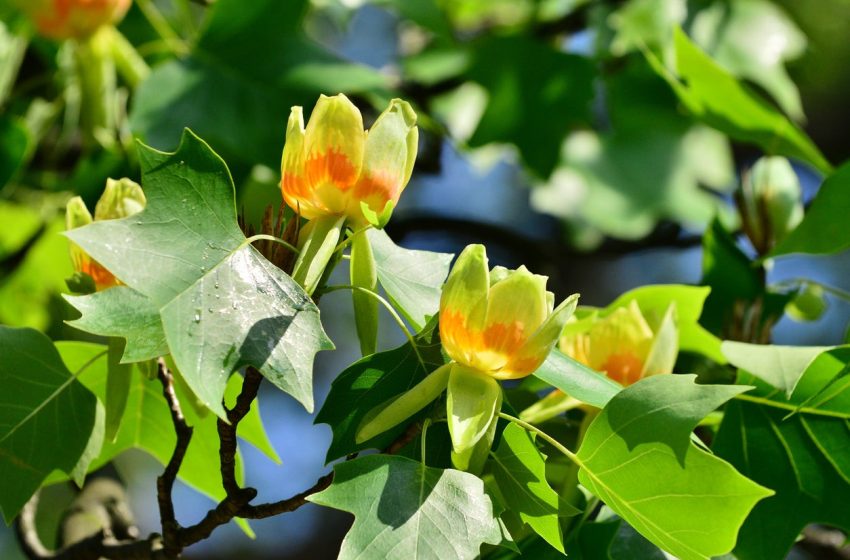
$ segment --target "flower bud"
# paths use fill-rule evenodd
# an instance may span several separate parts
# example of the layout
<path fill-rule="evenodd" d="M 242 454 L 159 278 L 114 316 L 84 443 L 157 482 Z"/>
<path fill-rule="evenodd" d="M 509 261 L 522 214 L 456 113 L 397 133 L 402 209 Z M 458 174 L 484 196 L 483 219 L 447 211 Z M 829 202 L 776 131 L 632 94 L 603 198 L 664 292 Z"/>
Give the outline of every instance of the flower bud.
<path fill-rule="evenodd" d="M 804 214 L 801 188 L 798 177 L 788 161 L 783 157 L 763 157 L 758 160 L 743 179 L 741 190 L 737 196 L 744 229 L 759 254 L 766 254 L 800 223 Z"/>
<path fill-rule="evenodd" d="M 105 190 L 96 205 L 94 220 L 81 197 L 74 197 L 66 204 L 66 229 L 72 229 L 90 224 L 94 221 L 123 218 L 138 213 L 145 207 L 146 200 L 140 185 L 130 180 L 125 178 L 118 180 L 108 179 Z M 89 276 L 94 282 L 96 290 L 102 290 L 121 284 L 114 275 L 93 259 L 78 246 L 71 242 L 70 251 L 72 260 L 75 271 Z"/>
<path fill-rule="evenodd" d="M 132 0 L 17 0 L 20 9 L 26 13 L 41 34 L 54 39 L 61 40 L 73 38 L 80 39 L 88 37 L 104 25 L 117 23 L 123 18 L 130 6 Z"/>
<path fill-rule="evenodd" d="M 415 113 L 407 102 L 394 98 L 369 131 L 364 131 L 361 113 L 345 95 L 341 94 L 332 97 L 321 96 L 305 129 L 302 107 L 293 107 L 289 119 L 281 166 L 282 177 L 281 186 L 284 199 L 289 206 L 308 219 L 324 216 L 346 216 L 358 224 L 370 222 L 383 226 L 410 178 L 417 151 L 418 135 Z"/>

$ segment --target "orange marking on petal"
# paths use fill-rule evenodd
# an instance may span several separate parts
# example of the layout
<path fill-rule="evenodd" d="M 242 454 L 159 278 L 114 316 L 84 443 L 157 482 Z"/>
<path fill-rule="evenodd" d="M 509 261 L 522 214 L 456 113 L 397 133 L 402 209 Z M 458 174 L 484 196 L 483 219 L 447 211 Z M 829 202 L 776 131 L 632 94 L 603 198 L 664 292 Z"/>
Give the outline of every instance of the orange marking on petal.
<path fill-rule="evenodd" d="M 630 353 L 620 353 L 616 354 L 612 354 L 599 369 L 606 372 L 608 376 L 623 385 L 628 386 L 640 380 L 643 367 L 642 361 L 636 356 Z"/>
<path fill-rule="evenodd" d="M 89 258 L 84 258 L 74 265 L 78 266 L 78 270 L 92 277 L 98 291 L 119 285 L 120 283 L 111 272 L 95 261 Z"/>
<path fill-rule="evenodd" d="M 377 173 L 367 173 L 362 175 L 355 186 L 354 197 L 358 200 L 362 200 L 375 202 L 378 209 L 382 209 L 386 202 L 390 200 L 397 201 L 400 193 L 398 187 L 400 183 L 399 179 L 394 174 L 386 172 L 379 172 Z"/>
<path fill-rule="evenodd" d="M 325 182 L 331 182 L 338 190 L 346 191 L 357 181 L 358 171 L 345 154 L 332 148 L 326 153 L 315 153 L 308 157 L 305 163 L 305 175 L 308 183 L 312 189 Z"/>
<path fill-rule="evenodd" d="M 486 349 L 508 356 L 516 354 L 526 341 L 524 323 L 515 321 L 509 324 L 503 323 L 494 323 L 487 327 L 483 333 L 483 342 Z"/>
<path fill-rule="evenodd" d="M 530 356 L 515 360 L 510 362 L 504 369 L 511 372 L 511 377 L 515 378 L 522 377 L 529 375 L 538 369 L 545 360 L 546 356 L 545 354 L 541 356 Z"/>
<path fill-rule="evenodd" d="M 452 310 L 444 310 L 440 315 L 440 333 L 441 339 L 447 341 L 455 346 L 468 352 L 475 352 L 480 348 L 481 344 L 480 333 L 467 328 L 466 322 L 466 318 L 462 313 Z"/>

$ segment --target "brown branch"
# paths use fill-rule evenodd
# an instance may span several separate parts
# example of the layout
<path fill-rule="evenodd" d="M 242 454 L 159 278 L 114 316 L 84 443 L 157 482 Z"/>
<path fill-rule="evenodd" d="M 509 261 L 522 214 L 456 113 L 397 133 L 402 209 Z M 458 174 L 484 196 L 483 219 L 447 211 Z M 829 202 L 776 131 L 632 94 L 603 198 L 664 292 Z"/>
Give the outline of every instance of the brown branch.
<path fill-rule="evenodd" d="M 220 442 L 219 452 L 222 483 L 227 495 L 236 494 L 241 488 L 236 480 L 235 469 L 237 446 L 237 431 L 239 423 L 248 413 L 253 402 L 256 398 L 263 378 L 261 373 L 254 367 L 247 367 L 242 389 L 233 408 L 227 411 L 227 422 L 220 418 L 216 421 Z"/>
<path fill-rule="evenodd" d="M 110 538 L 102 531 L 75 543 L 52 552 L 43 545 L 37 532 L 35 521 L 38 501 L 37 493 L 23 508 L 15 524 L 16 535 L 22 550 L 29 560 L 98 560 L 102 558 L 113 560 L 164 560 L 168 558 L 163 549 L 159 535 L 151 535 L 148 539 L 122 541 Z"/>
<path fill-rule="evenodd" d="M 177 439 L 174 451 L 163 473 L 157 480 L 157 490 L 160 515 L 163 533 L 164 551 L 170 557 L 177 557 L 182 549 L 179 544 L 178 535 L 180 526 L 176 519 L 172 497 L 173 487 L 192 436 L 193 430 L 187 423 L 181 409 L 180 404 L 174 389 L 173 375 L 168 369 L 162 357 L 158 361 L 158 375 L 163 387 L 163 395 L 169 407 Z"/>

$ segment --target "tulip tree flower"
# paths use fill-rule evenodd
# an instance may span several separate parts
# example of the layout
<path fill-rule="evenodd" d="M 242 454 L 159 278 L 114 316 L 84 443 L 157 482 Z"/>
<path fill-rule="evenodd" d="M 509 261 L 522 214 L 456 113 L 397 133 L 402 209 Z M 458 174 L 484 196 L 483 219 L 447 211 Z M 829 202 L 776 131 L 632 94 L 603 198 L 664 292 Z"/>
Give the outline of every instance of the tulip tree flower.
<path fill-rule="evenodd" d="M 87 225 L 95 221 L 125 218 L 141 211 L 145 207 L 146 199 L 140 186 L 131 180 L 125 178 L 120 180 L 108 179 L 105 190 L 96 204 L 94 218 L 79 195 L 68 201 L 66 209 L 66 226 L 68 230 Z M 73 281 L 75 286 L 84 285 L 87 276 L 93 280 L 95 290 L 102 290 L 121 284 L 112 274 L 75 244 L 71 243 L 70 248 L 73 265 L 78 275 L 86 275 Z M 76 291 L 94 291 L 85 289 Z"/>
<path fill-rule="evenodd" d="M 647 376 L 672 372 L 678 353 L 678 331 L 674 304 L 670 305 L 662 318 L 653 326 L 643 314 L 637 302 L 633 299 L 628 305 L 617 308 L 604 317 L 592 316 L 588 320 L 575 322 L 578 328 L 573 329 L 569 324 L 560 343 L 561 350 L 571 357 L 595 370 L 600 371 L 624 386 L 630 385 Z"/>
<path fill-rule="evenodd" d="M 116 23 L 123 18 L 130 6 L 132 0 L 18 0 L 18 4 L 33 22 L 40 34 L 50 38 L 61 40 L 68 39 L 82 39 L 91 36 L 102 26 Z"/>
<path fill-rule="evenodd" d="M 349 226 L 351 249 L 351 281 L 357 329 L 364 355 L 374 353 L 377 335 L 378 309 L 373 293 L 376 288 L 376 267 L 372 250 L 364 230 L 371 226 L 382 228 L 389 218 L 411 176 L 417 152 L 418 140 L 417 115 L 408 103 L 394 98 L 369 130 L 364 130 L 363 119 L 357 107 L 343 94 L 330 97 L 321 95 L 305 128 L 302 107 L 293 107 L 288 122 L 281 164 L 281 188 L 284 201 L 299 215 L 308 220 L 298 239 L 299 255 L 291 275 L 310 295 L 317 289 L 330 262 L 339 256 L 339 243 Z"/>
<path fill-rule="evenodd" d="M 520 378 L 530 375 L 541 365 L 557 342 L 565 324 L 575 309 L 578 295 L 571 296 L 554 309 L 554 295 L 546 290 L 546 277 L 533 274 L 524 267 L 514 270 L 497 267 L 490 271 L 484 246 L 471 244 L 462 252 L 452 270 L 443 290 L 440 308 L 440 334 L 443 347 L 451 361 L 437 369 L 411 390 L 367 415 L 357 434 L 357 441 L 363 442 L 407 419 L 447 390 L 447 417 L 453 446 L 452 459 L 456 467 L 474 472 L 482 467 L 493 440 L 503 395 L 498 380 Z"/>

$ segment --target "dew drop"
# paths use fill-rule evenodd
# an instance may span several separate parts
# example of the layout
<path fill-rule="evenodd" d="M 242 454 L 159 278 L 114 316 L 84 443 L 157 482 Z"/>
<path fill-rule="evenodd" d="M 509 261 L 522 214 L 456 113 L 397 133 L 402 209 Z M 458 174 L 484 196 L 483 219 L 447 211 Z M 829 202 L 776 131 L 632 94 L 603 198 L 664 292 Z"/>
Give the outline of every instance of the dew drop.
<path fill-rule="evenodd" d="M 212 307 L 209 307 L 208 310 L 209 313 L 213 313 L 214 311 Z"/>
<path fill-rule="evenodd" d="M 199 323 L 201 319 L 201 314 L 200 310 L 196 310 L 194 315 L 193 319 L 195 323 Z"/>

